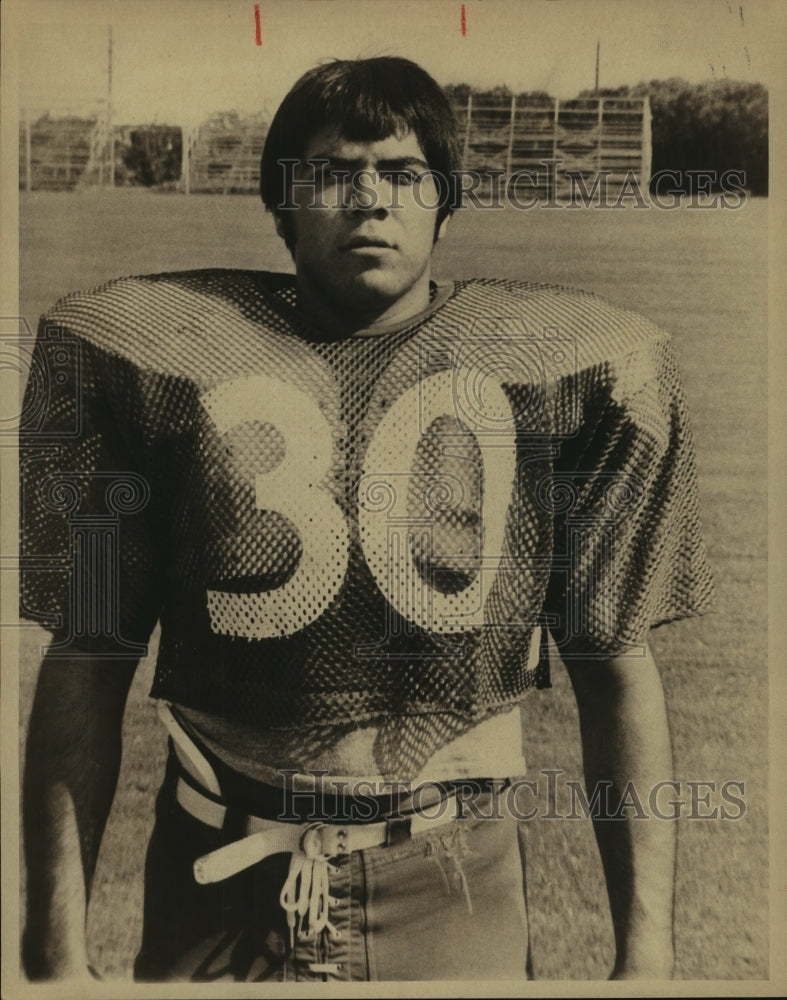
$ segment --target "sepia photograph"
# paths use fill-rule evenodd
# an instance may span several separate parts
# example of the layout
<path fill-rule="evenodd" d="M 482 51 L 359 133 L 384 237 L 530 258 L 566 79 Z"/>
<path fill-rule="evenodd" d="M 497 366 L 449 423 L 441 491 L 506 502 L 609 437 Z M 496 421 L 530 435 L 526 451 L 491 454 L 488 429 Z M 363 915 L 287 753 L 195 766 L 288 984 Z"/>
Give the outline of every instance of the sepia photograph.
<path fill-rule="evenodd" d="M 783 437 L 772 411 L 784 348 L 770 337 L 782 319 L 783 176 L 774 133 L 785 82 L 785 9 L 775 0 L 466 0 L 9 0 L 2 6 L 2 591 L 3 995 L 77 997 L 355 995 L 363 982 L 396 996 L 654 995 L 778 995 L 784 991 L 784 744 L 783 568 L 774 532 L 783 503 Z"/>

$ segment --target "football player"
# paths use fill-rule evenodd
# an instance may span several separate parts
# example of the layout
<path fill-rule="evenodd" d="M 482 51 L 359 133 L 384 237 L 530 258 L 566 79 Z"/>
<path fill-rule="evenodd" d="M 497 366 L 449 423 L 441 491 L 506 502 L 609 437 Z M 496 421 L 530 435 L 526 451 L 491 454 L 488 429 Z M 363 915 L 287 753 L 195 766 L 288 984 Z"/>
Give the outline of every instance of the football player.
<path fill-rule="evenodd" d="M 24 801 L 29 900 L 23 957 L 32 978 L 78 976 L 86 970 L 85 915 L 98 849 L 117 780 L 124 704 L 137 661 L 157 621 L 161 635 L 153 690 L 171 747 L 147 858 L 143 938 L 134 973 L 141 980 L 295 980 L 513 979 L 525 977 L 529 936 L 511 781 L 525 773 L 519 704 L 531 688 L 547 686 L 550 643 L 566 663 L 579 705 L 587 787 L 648 789 L 672 774 L 662 686 L 646 640 L 650 627 L 706 609 L 712 588 L 699 532 L 694 463 L 682 392 L 669 338 L 646 320 L 585 293 L 513 281 L 432 281 L 433 246 L 446 233 L 461 178 L 456 123 L 442 90 L 421 67 L 399 58 L 321 64 L 296 82 L 271 123 L 261 163 L 261 195 L 294 259 L 295 275 L 217 269 L 129 278 L 65 298 L 42 320 L 29 398 L 46 381 L 48 396 L 23 441 L 24 611 L 52 630 L 30 721 Z M 619 823 L 595 817 L 616 938 L 615 979 L 671 975 L 674 823 L 636 821 L 629 811 Z"/>

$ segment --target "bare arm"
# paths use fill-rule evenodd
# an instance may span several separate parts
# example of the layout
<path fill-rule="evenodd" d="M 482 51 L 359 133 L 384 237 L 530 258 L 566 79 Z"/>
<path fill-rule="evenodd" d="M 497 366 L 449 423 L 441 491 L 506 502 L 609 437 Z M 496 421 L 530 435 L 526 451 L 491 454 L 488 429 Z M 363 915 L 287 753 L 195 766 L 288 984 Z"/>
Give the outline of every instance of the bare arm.
<path fill-rule="evenodd" d="M 648 792 L 657 782 L 672 778 L 672 757 L 662 683 L 649 648 L 645 657 L 623 657 L 567 664 L 579 707 L 586 785 L 590 797 L 598 781 L 611 781 L 610 801 L 614 810 L 627 786 L 634 787 L 647 812 Z M 616 961 L 611 978 L 668 978 L 673 974 L 674 950 L 672 933 L 676 824 L 654 817 L 636 818 L 637 809 L 626 809 L 626 820 L 593 819 L 606 879 L 616 940 Z"/>
<path fill-rule="evenodd" d="M 86 909 L 100 844 L 117 783 L 121 752 L 121 725 L 125 704 L 136 663 L 95 659 L 53 659 L 47 656 L 42 663 L 30 720 L 25 764 L 23 814 L 27 879 L 27 918 L 23 944 L 23 963 L 31 980 L 87 975 L 85 932 Z"/>

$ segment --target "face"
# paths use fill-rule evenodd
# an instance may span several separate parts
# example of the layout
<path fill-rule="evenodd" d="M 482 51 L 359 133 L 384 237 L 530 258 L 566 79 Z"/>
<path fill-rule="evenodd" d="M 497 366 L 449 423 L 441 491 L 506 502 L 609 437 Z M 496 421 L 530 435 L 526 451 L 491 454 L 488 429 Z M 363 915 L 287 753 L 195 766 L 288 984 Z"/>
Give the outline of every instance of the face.
<path fill-rule="evenodd" d="M 438 190 L 416 137 L 412 133 L 369 142 L 350 142 L 334 130 L 326 129 L 314 134 L 303 160 L 326 160 L 326 166 L 314 168 L 305 162 L 296 169 L 291 201 L 298 207 L 287 212 L 287 232 L 295 262 L 299 307 L 318 322 L 341 327 L 371 326 L 404 320 L 426 308 L 429 298 L 430 261 L 436 234 Z M 277 217 L 277 230 L 284 236 L 282 218 Z"/>

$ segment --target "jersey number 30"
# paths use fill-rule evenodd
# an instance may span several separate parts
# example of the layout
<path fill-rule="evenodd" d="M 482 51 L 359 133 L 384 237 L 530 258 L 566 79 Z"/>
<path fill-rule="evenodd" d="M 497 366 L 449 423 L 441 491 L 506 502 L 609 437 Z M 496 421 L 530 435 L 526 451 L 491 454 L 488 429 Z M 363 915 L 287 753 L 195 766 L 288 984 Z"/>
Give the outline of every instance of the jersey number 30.
<path fill-rule="evenodd" d="M 403 392 L 383 415 L 367 447 L 359 488 L 358 521 L 363 556 L 383 596 L 404 618 L 426 630 L 439 633 L 460 631 L 483 624 L 485 596 L 501 562 L 507 512 L 510 505 L 516 466 L 513 412 L 502 387 L 487 377 L 483 386 L 483 413 L 468 421 L 467 415 L 478 409 L 479 402 L 457 397 L 473 380 L 449 370 L 428 377 Z M 301 389 L 263 374 L 222 383 L 201 398 L 220 435 L 245 422 L 268 423 L 284 436 L 285 452 L 278 466 L 255 477 L 256 507 L 284 515 L 299 533 L 302 551 L 295 572 L 279 587 L 259 593 L 235 593 L 208 589 L 207 602 L 213 632 L 256 640 L 293 634 L 318 619 L 334 600 L 346 576 L 349 560 L 349 530 L 342 511 L 325 485 L 332 462 L 332 428 L 314 399 Z M 460 412 L 477 442 L 482 460 L 481 545 L 480 569 L 464 589 L 445 595 L 418 573 L 408 541 L 407 492 L 414 460 L 423 431 L 442 417 L 456 418 Z"/>

